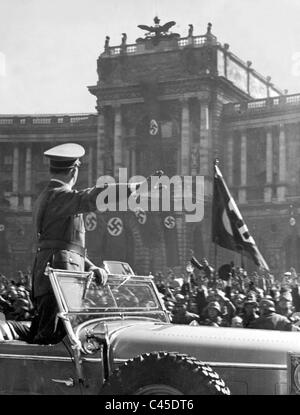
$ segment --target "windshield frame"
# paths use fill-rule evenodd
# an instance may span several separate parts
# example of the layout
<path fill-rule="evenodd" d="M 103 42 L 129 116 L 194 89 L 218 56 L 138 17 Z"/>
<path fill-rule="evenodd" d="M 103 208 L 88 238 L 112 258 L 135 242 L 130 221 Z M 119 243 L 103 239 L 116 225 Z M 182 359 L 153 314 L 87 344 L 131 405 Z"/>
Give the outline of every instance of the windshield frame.
<path fill-rule="evenodd" d="M 84 309 L 76 311 L 70 309 L 59 281 L 59 274 L 83 277 L 89 278 L 90 272 L 82 272 L 66 270 L 56 269 L 48 267 L 47 273 L 48 273 L 53 289 L 57 301 L 59 312 L 65 315 L 85 315 L 98 316 L 110 314 L 113 316 L 132 315 L 138 315 L 146 312 L 148 314 L 162 312 L 167 315 L 167 310 L 163 301 L 154 283 L 152 276 L 123 275 L 109 274 L 108 277 L 108 286 L 110 291 L 111 289 L 109 283 L 110 279 L 121 280 L 117 287 L 119 287 L 131 279 L 136 283 L 142 282 L 148 285 L 156 302 L 156 307 L 151 309 L 144 307 L 111 307 L 95 309 Z"/>

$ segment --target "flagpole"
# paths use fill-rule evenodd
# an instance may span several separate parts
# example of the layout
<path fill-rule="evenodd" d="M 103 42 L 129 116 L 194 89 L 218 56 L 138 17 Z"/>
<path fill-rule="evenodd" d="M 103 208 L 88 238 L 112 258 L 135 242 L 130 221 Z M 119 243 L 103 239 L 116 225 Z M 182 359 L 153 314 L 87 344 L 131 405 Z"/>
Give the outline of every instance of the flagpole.
<path fill-rule="evenodd" d="M 216 241 L 214 243 L 214 278 L 214 286 L 216 285 L 217 275 L 217 266 L 218 266 L 217 262 L 218 250 L 218 245 Z M 216 158 L 214 159 L 213 168 L 213 179 L 215 176 L 215 167 L 218 166 L 219 162 L 218 158 Z"/>

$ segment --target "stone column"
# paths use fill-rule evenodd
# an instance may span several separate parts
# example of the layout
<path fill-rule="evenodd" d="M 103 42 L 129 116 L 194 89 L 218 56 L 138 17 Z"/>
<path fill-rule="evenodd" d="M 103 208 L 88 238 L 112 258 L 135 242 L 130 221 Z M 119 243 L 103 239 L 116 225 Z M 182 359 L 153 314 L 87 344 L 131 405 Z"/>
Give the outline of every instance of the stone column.
<path fill-rule="evenodd" d="M 13 150 L 13 184 L 12 189 L 14 193 L 17 193 L 19 189 L 19 149 L 17 145 L 16 145 Z"/>
<path fill-rule="evenodd" d="M 228 186 L 232 186 L 233 184 L 233 148 L 234 144 L 233 131 L 230 131 L 229 134 L 227 144 L 227 180 Z"/>
<path fill-rule="evenodd" d="M 240 186 L 238 194 L 239 203 L 246 203 L 246 199 L 247 199 L 246 195 L 247 177 L 247 138 L 246 131 L 242 129 L 241 134 L 241 158 L 240 163 L 241 161 L 240 169 L 241 173 L 240 182 Z"/>
<path fill-rule="evenodd" d="M 131 151 L 130 148 L 126 147 L 123 152 L 124 154 L 124 161 L 123 166 L 127 168 L 128 174 L 130 174 L 130 155 Z"/>
<path fill-rule="evenodd" d="M 31 191 L 31 186 L 32 166 L 32 150 L 30 146 L 29 145 L 26 149 L 25 166 L 25 193 L 27 193 L 24 197 L 24 209 L 28 211 L 32 210 L 31 209 L 31 195 L 29 194 Z"/>
<path fill-rule="evenodd" d="M 18 189 L 19 191 L 19 151 L 18 144 L 14 147 L 13 152 L 13 160 L 12 181 L 12 192 L 13 194 L 11 195 L 10 200 L 11 209 L 16 209 L 18 208 L 19 200 Z"/>
<path fill-rule="evenodd" d="M 277 188 L 277 200 L 279 201 L 283 201 L 285 200 L 286 192 L 286 138 L 285 133 L 284 124 L 280 124 L 279 129 L 280 127 L 279 136 L 279 184 Z"/>
<path fill-rule="evenodd" d="M 188 99 L 184 98 L 181 101 L 182 105 L 181 128 L 181 175 L 188 175 L 189 173 L 189 168 L 190 148 L 190 143 L 189 120 L 189 114 Z"/>
<path fill-rule="evenodd" d="M 136 174 L 136 150 L 135 148 L 131 148 L 130 153 L 130 168 L 131 176 L 137 175 Z"/>
<path fill-rule="evenodd" d="M 100 107 L 100 111 L 98 115 L 97 122 L 97 134 L 96 149 L 97 163 L 96 168 L 97 174 L 97 178 L 105 173 L 104 171 L 105 165 L 104 167 L 104 162 L 105 140 L 105 128 L 104 109 Z"/>
<path fill-rule="evenodd" d="M 273 144 L 272 129 L 271 127 L 267 127 L 266 132 L 266 184 L 264 194 L 264 201 L 267 202 L 271 202 L 272 200 L 272 196 L 273 174 Z"/>
<path fill-rule="evenodd" d="M 119 168 L 122 167 L 122 125 L 121 106 L 117 105 L 113 108 L 115 109 L 114 128 L 114 177 L 118 176 L 119 172 Z"/>
<path fill-rule="evenodd" d="M 208 177 L 210 173 L 209 158 L 210 136 L 209 110 L 208 102 L 200 102 L 200 175 L 206 176 Z"/>
<path fill-rule="evenodd" d="M 25 192 L 30 192 L 31 190 L 31 177 L 32 159 L 32 151 L 31 147 L 27 147 L 26 150 L 25 169 Z"/>

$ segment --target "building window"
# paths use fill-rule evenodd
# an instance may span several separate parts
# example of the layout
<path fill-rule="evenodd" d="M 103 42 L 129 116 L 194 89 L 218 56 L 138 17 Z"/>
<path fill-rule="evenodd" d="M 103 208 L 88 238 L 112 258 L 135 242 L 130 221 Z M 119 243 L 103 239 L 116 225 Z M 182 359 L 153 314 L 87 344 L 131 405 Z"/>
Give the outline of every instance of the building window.
<path fill-rule="evenodd" d="M 51 118 L 33 118 L 32 122 L 34 123 L 32 124 L 50 124 L 51 122 Z"/>
<path fill-rule="evenodd" d="M 0 124 L 8 125 L 9 124 L 13 124 L 13 119 L 11 118 L 12 119 L 7 119 L 4 118 L 0 119 Z"/>

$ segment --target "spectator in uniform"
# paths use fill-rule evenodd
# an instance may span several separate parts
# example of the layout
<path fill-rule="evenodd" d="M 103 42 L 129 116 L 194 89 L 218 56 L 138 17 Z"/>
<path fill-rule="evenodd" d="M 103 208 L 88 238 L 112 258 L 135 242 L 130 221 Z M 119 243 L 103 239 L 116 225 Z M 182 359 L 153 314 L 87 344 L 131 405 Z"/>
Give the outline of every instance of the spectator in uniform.
<path fill-rule="evenodd" d="M 158 290 L 161 294 L 165 294 L 166 290 L 166 288 L 165 284 L 163 280 L 163 276 L 161 272 L 157 272 L 159 273 L 155 274 L 154 279 L 156 286 Z"/>
<path fill-rule="evenodd" d="M 214 268 L 210 266 L 210 265 L 207 259 L 205 258 L 204 257 L 201 261 L 201 265 L 202 265 L 205 277 L 208 281 L 208 287 L 214 287 Z"/>
<path fill-rule="evenodd" d="M 203 325 L 211 326 L 216 327 L 227 326 L 226 322 L 223 320 L 222 315 L 221 306 L 218 301 L 210 301 L 208 305 L 206 311 L 206 318 L 200 323 Z"/>
<path fill-rule="evenodd" d="M 299 312 L 295 312 L 295 308 L 293 304 L 293 297 L 291 291 L 285 291 L 280 294 L 279 301 L 276 307 L 276 311 L 280 314 L 286 317 L 294 324 L 299 325 L 300 321 L 300 319 Z"/>
<path fill-rule="evenodd" d="M 300 288 L 298 284 L 298 282 L 294 282 L 292 286 L 292 290 L 291 292 L 293 299 L 293 303 L 296 312 L 300 312 Z"/>
<path fill-rule="evenodd" d="M 258 329 L 272 330 L 289 331 L 300 331 L 300 328 L 292 324 L 292 322 L 286 317 L 276 313 L 275 310 L 275 305 L 273 301 L 268 299 L 263 298 L 259 304 L 259 308 L 260 316 L 249 324 L 249 328 Z"/>
<path fill-rule="evenodd" d="M 201 316 L 203 313 L 207 304 L 207 299 L 206 301 L 207 293 L 207 288 L 204 286 L 200 287 L 197 287 L 195 290 L 195 301 L 197 308 L 197 313 Z"/>
<path fill-rule="evenodd" d="M 200 320 L 200 319 L 199 315 L 194 313 L 189 312 L 187 308 L 187 304 L 185 298 L 182 294 L 176 294 L 176 301 L 175 306 L 173 311 L 172 322 L 172 323 L 177 324 L 189 324 L 195 320 L 198 324 Z"/>
<path fill-rule="evenodd" d="M 190 273 L 185 273 L 183 276 L 183 283 L 181 287 L 181 294 L 187 297 L 191 296 L 192 294 L 193 289 L 191 281 L 191 277 Z"/>
<path fill-rule="evenodd" d="M 293 313 L 293 298 L 291 292 L 287 290 L 284 290 L 284 291 L 280 293 L 279 299 L 277 304 L 275 306 L 276 312 L 289 318 Z"/>
<path fill-rule="evenodd" d="M 225 294 L 222 290 L 218 289 L 215 291 L 216 299 L 219 303 L 221 306 L 222 315 L 223 319 L 223 324 L 229 325 L 230 327 L 231 323 L 231 319 L 235 316 L 236 312 L 236 308 L 234 304 L 232 302 Z"/>
<path fill-rule="evenodd" d="M 241 317 L 244 313 L 244 302 L 246 298 L 245 294 L 237 293 L 233 296 L 232 301 L 233 303 L 236 308 L 236 315 L 240 315 Z"/>
<path fill-rule="evenodd" d="M 270 290 L 270 295 L 275 304 L 276 307 L 279 301 L 280 295 L 280 290 L 276 287 L 273 286 Z"/>
<path fill-rule="evenodd" d="M 248 328 L 251 323 L 255 321 L 259 317 L 258 310 L 258 305 L 255 294 L 251 293 L 249 294 L 248 294 L 244 302 L 243 307 L 242 322 L 243 320 L 243 327 Z"/>

